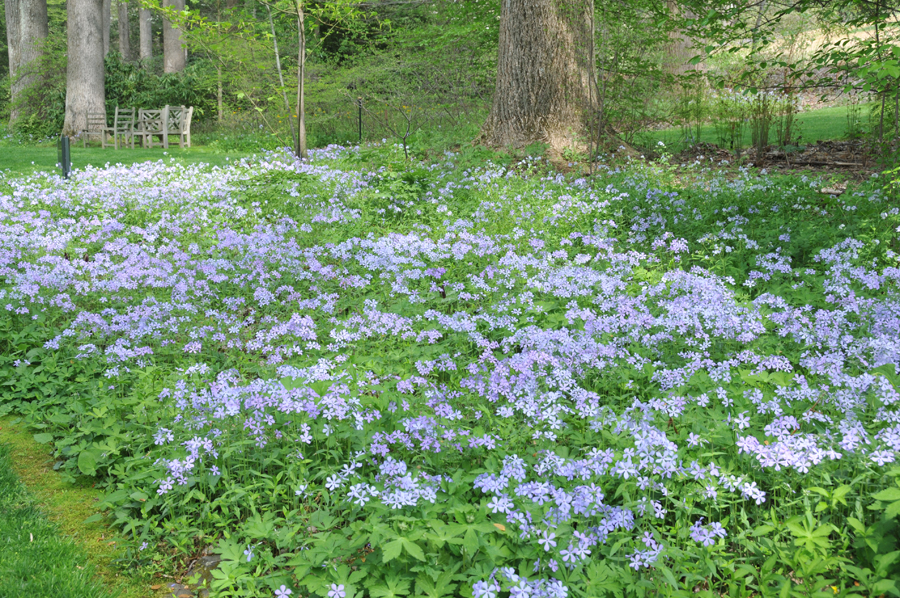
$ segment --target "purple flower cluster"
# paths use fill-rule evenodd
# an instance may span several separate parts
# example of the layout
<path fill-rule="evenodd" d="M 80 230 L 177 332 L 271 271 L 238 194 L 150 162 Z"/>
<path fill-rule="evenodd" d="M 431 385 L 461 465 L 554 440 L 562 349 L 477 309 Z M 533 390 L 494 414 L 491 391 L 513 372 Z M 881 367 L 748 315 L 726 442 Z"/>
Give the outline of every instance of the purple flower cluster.
<path fill-rule="evenodd" d="M 723 539 L 727 536 L 727 532 L 719 522 L 715 522 L 705 525 L 703 523 L 704 518 L 700 517 L 691 527 L 690 532 L 691 539 L 700 544 L 707 547 L 715 543 L 717 538 Z"/>

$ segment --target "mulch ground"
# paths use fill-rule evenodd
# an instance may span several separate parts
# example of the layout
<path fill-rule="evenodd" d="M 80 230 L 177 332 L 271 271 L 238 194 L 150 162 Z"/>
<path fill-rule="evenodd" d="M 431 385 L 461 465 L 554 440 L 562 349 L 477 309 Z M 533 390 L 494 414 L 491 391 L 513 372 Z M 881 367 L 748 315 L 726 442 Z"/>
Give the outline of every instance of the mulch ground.
<path fill-rule="evenodd" d="M 886 169 L 870 145 L 860 139 L 849 141 L 823 141 L 790 151 L 770 146 L 760 157 L 753 148 L 745 149 L 737 157 L 733 151 L 708 143 L 702 143 L 684 151 L 675 157 L 678 162 L 687 163 L 697 160 L 722 163 L 750 165 L 784 173 L 795 172 L 805 172 L 837 174 L 849 180 L 860 181 Z"/>

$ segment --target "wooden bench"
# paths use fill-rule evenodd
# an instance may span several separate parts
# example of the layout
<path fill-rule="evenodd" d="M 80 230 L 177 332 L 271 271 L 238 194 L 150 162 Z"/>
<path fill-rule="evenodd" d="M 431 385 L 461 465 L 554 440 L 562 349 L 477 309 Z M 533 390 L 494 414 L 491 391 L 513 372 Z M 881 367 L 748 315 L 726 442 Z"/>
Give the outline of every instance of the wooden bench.
<path fill-rule="evenodd" d="M 167 142 L 169 134 L 178 136 L 179 148 L 191 147 L 190 127 L 193 111 L 193 107 L 187 107 L 183 106 L 175 107 L 167 106 L 168 110 L 167 129 Z"/>
<path fill-rule="evenodd" d="M 194 107 L 174 106 L 167 105 L 161 110 L 140 110 L 134 130 L 134 136 L 140 137 L 142 147 L 153 147 L 155 138 L 159 136 L 159 144 L 168 150 L 169 145 L 169 136 L 173 135 L 178 136 L 179 148 L 191 147 L 190 126 Z"/>
<path fill-rule="evenodd" d="M 119 148 L 119 140 L 121 139 L 124 148 L 130 140 L 132 150 L 134 146 L 135 112 L 134 108 L 120 108 L 117 106 L 115 112 L 113 126 L 105 128 L 105 134 L 102 140 L 102 147 L 114 146 L 115 150 Z M 112 137 L 112 143 L 108 142 L 109 137 Z"/>
<path fill-rule="evenodd" d="M 134 137 L 139 137 L 141 142 L 141 147 L 153 147 L 154 136 L 160 136 L 160 145 L 167 147 L 164 131 L 165 131 L 165 113 L 168 111 L 164 108 L 151 110 L 143 109 L 139 110 L 134 132 Z"/>
<path fill-rule="evenodd" d="M 82 137 L 83 143 L 83 147 L 86 147 L 88 137 L 99 136 L 102 144 L 104 143 L 107 130 L 108 130 L 106 112 L 88 112 L 86 119 L 86 127 L 77 133 Z"/>

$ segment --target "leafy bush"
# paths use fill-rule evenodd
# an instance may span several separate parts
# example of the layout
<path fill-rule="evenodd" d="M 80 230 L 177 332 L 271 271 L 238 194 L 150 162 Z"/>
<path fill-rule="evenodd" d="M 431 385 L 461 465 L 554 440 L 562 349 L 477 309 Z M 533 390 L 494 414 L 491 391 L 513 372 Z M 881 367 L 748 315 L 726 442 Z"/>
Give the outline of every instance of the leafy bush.
<path fill-rule="evenodd" d="M 118 53 L 110 51 L 105 60 L 106 76 L 105 80 L 107 113 L 112 114 L 117 106 L 151 109 L 169 105 L 177 106 L 182 105 L 195 107 L 194 120 L 201 122 L 216 112 L 215 97 L 215 72 L 208 62 L 203 60 L 191 62 L 182 73 L 169 73 L 157 74 L 138 63 L 124 61 Z"/>
<path fill-rule="evenodd" d="M 23 105 L 22 116 L 15 124 L 15 133 L 27 139 L 39 139 L 58 136 L 62 128 L 65 114 L 66 62 L 66 35 L 55 34 L 47 38 L 42 55 L 31 67 L 37 75 L 32 86 L 22 91 L 19 101 Z"/>

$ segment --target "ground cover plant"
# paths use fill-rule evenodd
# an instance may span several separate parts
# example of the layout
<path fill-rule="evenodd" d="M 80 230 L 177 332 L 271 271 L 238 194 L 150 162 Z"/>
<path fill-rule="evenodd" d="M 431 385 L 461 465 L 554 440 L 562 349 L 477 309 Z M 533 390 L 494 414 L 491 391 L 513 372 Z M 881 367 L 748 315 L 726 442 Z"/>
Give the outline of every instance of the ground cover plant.
<path fill-rule="evenodd" d="M 564 177 L 533 157 L 513 165 L 460 166 L 452 152 L 431 163 L 408 162 L 397 145 L 318 149 L 302 164 L 283 152 L 239 160 L 225 167 L 154 163 L 77 171 L 68 182 L 46 173 L 0 180 L 0 364 L 5 382 L 0 411 L 19 413 L 53 450 L 62 476 L 94 476 L 107 490 L 104 505 L 133 548 L 130 564 L 170 570 L 211 549 L 223 558 L 210 583 L 218 596 L 477 596 L 811 596 L 899 595 L 900 415 L 897 411 L 900 357 L 900 209 L 885 196 L 880 178 L 838 197 L 820 194 L 821 182 L 804 177 L 774 177 L 747 170 L 722 174 L 698 162 L 679 172 L 640 163 L 602 169 L 594 179 Z"/>

